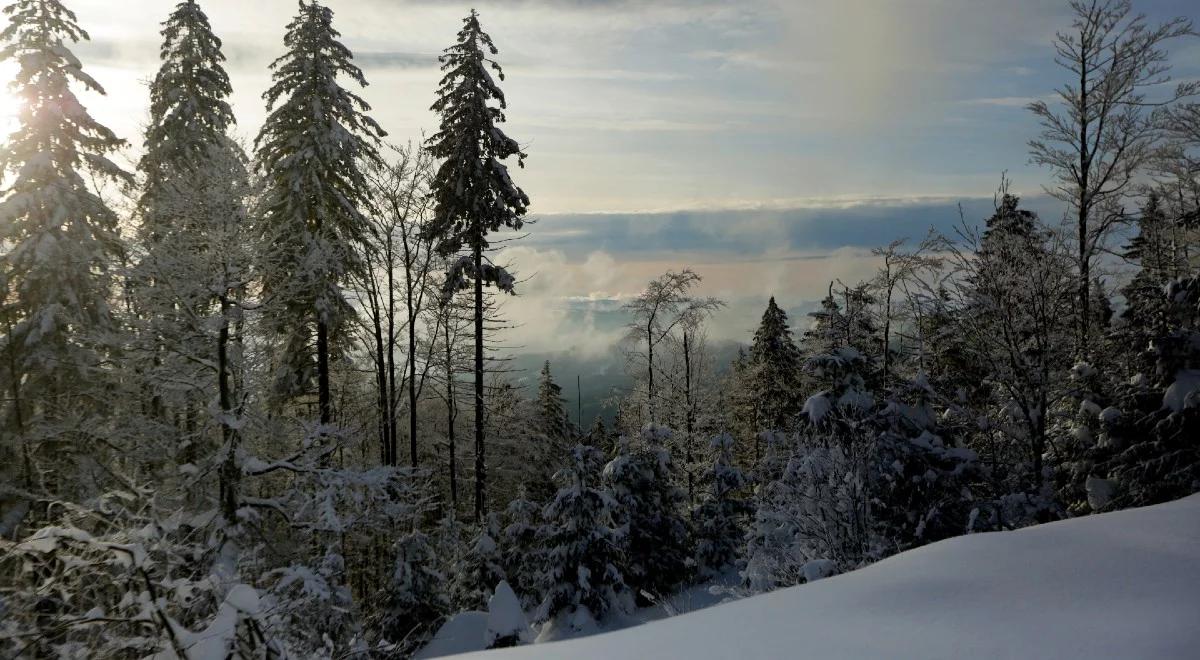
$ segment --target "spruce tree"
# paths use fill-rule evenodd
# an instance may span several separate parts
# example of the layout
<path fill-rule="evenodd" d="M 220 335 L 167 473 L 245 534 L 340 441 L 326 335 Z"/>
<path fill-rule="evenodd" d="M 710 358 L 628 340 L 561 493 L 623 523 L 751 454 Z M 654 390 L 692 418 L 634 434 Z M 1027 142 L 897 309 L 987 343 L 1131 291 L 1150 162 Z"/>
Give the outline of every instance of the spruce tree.
<path fill-rule="evenodd" d="M 386 133 L 367 115 L 369 104 L 337 82 L 341 75 L 364 87 L 367 81 L 332 25 L 333 12 L 315 1 L 300 3 L 299 13 L 288 26 L 284 41 L 287 53 L 272 63 L 273 84 L 264 95 L 269 114 L 256 141 L 258 165 L 267 180 L 259 215 L 263 244 L 268 247 L 261 266 L 268 329 L 283 342 L 282 394 L 294 395 L 306 389 L 315 368 L 320 422 L 324 426 L 332 420 L 330 376 L 331 343 L 339 339 L 344 323 L 353 313 L 339 288 L 350 273 L 361 266 L 352 245 L 363 242 L 367 230 L 363 210 L 370 204 L 363 164 L 380 160 L 375 146 Z"/>
<path fill-rule="evenodd" d="M 488 69 L 494 70 L 500 80 L 505 79 L 500 65 L 490 57 L 498 52 L 489 35 L 482 30 L 477 12 L 472 9 L 454 43 L 439 57 L 444 73 L 432 110 L 441 116 L 440 130 L 429 139 L 428 147 L 435 158 L 443 159 L 431 185 L 435 201 L 434 215 L 424 234 L 437 242 L 437 251 L 444 256 L 456 255 L 466 246 L 471 254 L 455 263 L 450 280 L 457 283 L 466 275 L 473 280 L 474 307 L 475 515 L 481 521 L 486 511 L 486 477 L 484 375 L 484 310 L 483 288 L 486 280 L 511 291 L 511 278 L 506 283 L 498 268 L 484 262 L 484 253 L 489 246 L 488 234 L 505 227 L 519 230 L 530 201 L 526 194 L 513 183 L 504 160 L 515 155 L 522 166 L 525 155 L 517 144 L 496 125 L 505 121 L 506 99 Z"/>
<path fill-rule="evenodd" d="M 457 562 L 450 587 L 451 602 L 456 609 L 481 611 L 486 609 L 488 601 L 494 591 L 497 584 L 507 579 L 502 552 L 498 542 L 501 538 L 501 529 L 499 517 L 495 514 L 489 514 Z"/>
<path fill-rule="evenodd" d="M 597 620 L 612 612 L 627 612 L 632 606 L 629 592 L 619 567 L 621 563 L 618 538 L 612 517 L 616 503 L 608 493 L 600 487 L 600 453 L 591 446 L 577 445 L 569 455 L 570 463 L 556 475 L 562 486 L 554 500 L 542 511 L 546 524 L 542 529 L 543 571 L 540 577 L 542 601 L 534 618 L 543 622 L 565 614 L 582 627 L 590 620 Z"/>
<path fill-rule="evenodd" d="M 145 152 L 137 167 L 147 177 L 140 201 L 143 218 L 143 231 L 151 243 L 174 230 L 185 229 L 172 226 L 172 218 L 159 213 L 155 203 L 161 195 L 171 193 L 173 184 L 193 171 L 208 158 L 210 147 L 221 144 L 235 120 L 228 98 L 233 90 L 223 65 L 225 61 L 221 40 L 215 36 L 207 17 L 195 0 L 187 0 L 179 3 L 163 24 L 160 68 L 150 88 L 150 122 L 145 132 Z"/>
<path fill-rule="evenodd" d="M 749 365 L 753 372 L 751 379 L 753 401 L 758 413 L 757 430 L 783 430 L 788 428 L 800 405 L 799 379 L 802 367 L 801 354 L 793 340 L 786 313 L 777 305 L 775 299 L 771 297 L 758 328 L 755 332 L 749 354 Z"/>
<path fill-rule="evenodd" d="M 116 327 L 109 300 L 114 284 L 114 269 L 124 254 L 116 215 L 89 184 L 89 180 L 123 183 L 130 177 L 107 157 L 125 143 L 92 117 L 76 95 L 73 87 L 104 94 L 103 88 L 84 70 L 68 45 L 89 39 L 72 12 L 56 0 L 21 0 L 4 8 L 10 23 L 0 35 L 0 60 L 16 62 L 17 72 L 10 89 L 21 102 L 17 127 L 0 153 L 0 170 L 6 174 L 0 213 L 0 341 L 0 381 L 5 382 L 5 436 L 22 438 L 26 486 L 33 486 L 33 455 L 40 449 L 51 459 L 73 449 L 87 454 L 90 448 L 76 444 L 94 437 L 98 428 L 85 422 L 107 405 L 88 393 L 112 372 L 102 365 L 114 348 Z"/>
<path fill-rule="evenodd" d="M 194 462 L 203 444 L 204 429 L 197 418 L 207 402 L 216 400 L 221 412 L 222 442 L 230 445 L 236 442 L 234 402 L 238 399 L 234 384 L 240 360 L 234 338 L 251 261 L 245 202 L 251 190 L 246 155 L 228 134 L 235 121 L 228 99 L 232 92 L 219 39 L 213 33 L 207 17 L 195 1 L 180 2 L 162 25 L 161 66 L 150 88 L 150 120 L 145 132 L 146 152 L 137 165 L 144 178 L 138 205 L 140 256 L 132 272 L 131 289 L 145 359 L 135 372 L 146 375 L 141 385 L 152 415 L 161 418 L 173 411 L 184 424 L 171 435 L 183 435 L 184 462 Z M 237 479 L 232 464 L 222 471 L 223 492 L 229 496 Z M 231 497 L 223 497 L 224 510 L 231 519 L 236 506 Z M 187 388 L 163 388 L 163 383 L 189 383 Z"/>
<path fill-rule="evenodd" d="M 681 515 L 685 507 L 686 495 L 674 484 L 671 454 L 660 444 L 669 436 L 661 430 L 652 427 L 645 430 L 642 441 L 635 448 L 622 441 L 616 457 L 605 466 L 603 473 L 605 485 L 617 504 L 615 520 L 622 530 L 620 545 L 623 554 L 622 573 L 640 602 L 647 605 L 649 598 L 670 594 L 690 576 L 691 550 L 688 524 Z"/>
<path fill-rule="evenodd" d="M 379 634 L 390 643 L 409 652 L 415 651 L 433 634 L 435 625 L 450 608 L 446 595 L 446 578 L 436 567 L 437 556 L 430 538 L 419 529 L 415 528 L 401 535 L 394 545 L 395 560 L 392 572 L 382 592 L 380 606 Z"/>
<path fill-rule="evenodd" d="M 546 361 L 539 375 L 538 404 L 538 413 L 541 432 L 552 445 L 545 450 L 555 452 L 565 449 L 565 445 L 574 435 L 574 431 L 565 408 L 561 387 L 554 382 L 549 361 Z"/>
<path fill-rule="evenodd" d="M 697 569 L 701 578 L 715 577 L 735 562 L 742 544 L 745 519 L 751 507 L 741 494 L 749 484 L 749 479 L 733 462 L 734 438 L 728 434 L 719 434 L 712 439 L 711 446 L 713 457 L 711 465 L 702 478 L 702 484 L 706 490 L 704 497 L 695 514 L 696 559 Z"/>
<path fill-rule="evenodd" d="M 505 526 L 501 533 L 501 544 L 504 569 L 510 583 L 527 609 L 538 606 L 540 589 L 539 578 L 542 568 L 539 538 L 542 525 L 541 518 L 541 507 L 527 498 L 523 491 L 510 501 L 505 512 Z"/>
<path fill-rule="evenodd" d="M 588 444 L 597 448 L 606 456 L 611 456 L 615 450 L 615 445 L 613 437 L 601 416 L 597 415 L 594 419 L 592 427 L 587 433 L 586 438 Z"/>
<path fill-rule="evenodd" d="M 1135 373 L 1154 363 L 1154 358 L 1149 351 L 1152 339 L 1166 335 L 1170 330 L 1173 320 L 1170 313 L 1173 307 L 1163 293 L 1168 283 L 1181 274 L 1182 269 L 1170 223 L 1163 211 L 1158 194 L 1152 193 L 1148 198 L 1138 218 L 1137 225 L 1138 233 L 1129 241 L 1124 257 L 1137 263 L 1139 267 L 1133 279 L 1121 290 L 1127 304 L 1121 315 L 1122 325 L 1118 332 L 1117 340 L 1122 346 L 1121 352 Z"/>

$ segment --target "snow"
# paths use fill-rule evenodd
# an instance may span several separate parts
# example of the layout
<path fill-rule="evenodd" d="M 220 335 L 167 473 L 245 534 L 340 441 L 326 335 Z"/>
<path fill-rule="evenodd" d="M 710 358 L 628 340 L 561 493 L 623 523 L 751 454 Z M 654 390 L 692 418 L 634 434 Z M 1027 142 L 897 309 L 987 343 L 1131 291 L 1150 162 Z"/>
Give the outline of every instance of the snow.
<path fill-rule="evenodd" d="M 1163 407 L 1168 408 L 1176 413 L 1182 412 L 1184 409 L 1200 405 L 1200 370 L 1181 370 L 1176 375 L 1175 381 L 1168 387 L 1163 396 Z"/>
<path fill-rule="evenodd" d="M 817 559 L 805 563 L 802 570 L 806 582 L 812 582 L 829 577 L 837 573 L 837 568 L 836 563 L 831 560 L 825 559 Z"/>
<path fill-rule="evenodd" d="M 824 391 L 808 398 L 803 406 L 802 413 L 808 416 L 811 422 L 818 423 L 831 411 L 832 405 L 828 397 Z"/>
<path fill-rule="evenodd" d="M 1089 505 L 1094 510 L 1098 510 L 1104 508 L 1111 500 L 1117 485 L 1113 481 L 1096 477 L 1089 476 L 1085 482 L 1085 488 Z"/>
<path fill-rule="evenodd" d="M 530 627 L 519 600 L 509 585 L 507 581 L 501 581 L 496 588 L 488 603 L 488 615 L 487 619 L 486 644 L 489 646 L 498 639 L 515 636 L 525 641 L 532 637 Z"/>
<path fill-rule="evenodd" d="M 434 658 L 465 653 L 485 648 L 485 641 L 488 629 L 488 614 L 484 612 L 466 611 L 452 616 L 440 628 L 430 643 L 413 656 L 415 660 Z"/>
<path fill-rule="evenodd" d="M 800 657 L 815 658 L 1049 658 L 1091 660 L 1098 658 L 1194 658 L 1200 635 L 1200 499 L 1199 495 L 1168 504 L 1073 519 L 1015 531 L 962 536 L 901 554 L 853 572 L 647 624 L 587 638 L 488 652 L 474 657 L 489 660 L 644 658 L 738 659 Z"/>

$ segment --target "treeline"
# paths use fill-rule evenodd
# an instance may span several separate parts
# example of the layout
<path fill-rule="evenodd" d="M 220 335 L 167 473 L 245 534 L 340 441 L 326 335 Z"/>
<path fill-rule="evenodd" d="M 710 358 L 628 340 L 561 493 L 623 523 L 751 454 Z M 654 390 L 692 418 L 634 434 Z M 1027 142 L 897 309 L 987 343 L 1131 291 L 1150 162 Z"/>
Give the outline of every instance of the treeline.
<path fill-rule="evenodd" d="M 531 206 L 504 163 L 526 155 L 500 128 L 506 110 L 496 49 L 473 10 L 441 60 L 444 76 L 435 97 L 440 129 L 423 144 L 393 147 L 348 83 L 367 83 L 321 4 L 301 2 L 264 98 L 269 112 L 250 153 L 235 140 L 221 43 L 197 2 L 180 2 L 163 25 L 160 69 L 151 86 L 144 154 L 131 174 L 108 159 L 123 143 L 82 108 L 71 89 L 100 89 L 68 48 L 87 35 L 58 0 L 22 0 L 10 6 L 0 57 L 17 62 L 21 116 L 0 159 L 7 176 L 0 208 L 0 540 L 0 649 L 15 656 L 333 657 L 410 655 L 456 612 L 492 609 L 496 614 L 481 647 L 530 641 L 522 613 L 549 637 L 649 606 L 686 586 L 722 576 L 746 594 L 813 580 L 942 538 L 1172 499 L 1200 489 L 1200 114 L 1195 82 L 1166 90 L 1169 41 L 1193 35 L 1186 19 L 1151 26 L 1121 0 L 1072 4 L 1076 22 L 1055 43 L 1066 80 L 1056 104 L 1032 104 L 1045 129 L 1031 144 L 1032 159 L 1049 167 L 1069 214 L 1063 224 L 1038 218 L 1002 185 L 991 218 L 965 220 L 957 233 L 877 249 L 878 273 L 866 283 L 835 283 L 800 333 L 772 298 L 748 347 L 727 371 L 714 363 L 704 326 L 724 303 L 696 294 L 701 277 L 689 269 L 667 272 L 627 305 L 626 365 L 633 382 L 612 425 L 574 426 L 547 362 L 528 396 L 506 371 L 501 296 L 520 284 L 497 254 Z"/>

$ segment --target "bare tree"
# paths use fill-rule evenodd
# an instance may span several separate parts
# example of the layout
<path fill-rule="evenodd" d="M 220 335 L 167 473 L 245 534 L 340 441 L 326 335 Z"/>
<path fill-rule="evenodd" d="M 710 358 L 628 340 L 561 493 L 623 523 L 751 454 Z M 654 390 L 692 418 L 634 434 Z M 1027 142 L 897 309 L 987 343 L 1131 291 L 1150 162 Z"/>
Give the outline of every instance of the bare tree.
<path fill-rule="evenodd" d="M 363 326 L 369 338 L 368 351 L 375 366 L 381 457 L 383 464 L 398 465 L 398 425 L 400 410 L 401 389 L 406 390 L 407 400 L 410 464 L 417 467 L 418 393 L 425 368 L 418 374 L 423 361 L 418 350 L 420 318 L 432 288 L 431 277 L 436 261 L 431 242 L 421 233 L 433 207 L 427 189 L 433 166 L 432 158 L 425 150 L 409 145 L 392 148 L 396 159 L 376 164 L 367 173 L 377 211 L 368 221 L 368 240 L 361 246 L 363 261 L 368 265 L 361 278 L 360 300 L 366 312 Z M 402 329 L 405 336 L 404 364 L 402 370 L 397 369 L 398 340 Z"/>
<path fill-rule="evenodd" d="M 904 251 L 905 239 L 895 240 L 886 247 L 873 249 L 872 254 L 883 261 L 871 285 L 880 293 L 882 325 L 881 352 L 883 358 L 881 368 L 882 377 L 885 383 L 890 377 L 892 366 L 892 354 L 891 345 L 893 322 L 900 320 L 905 308 L 897 298 L 907 283 L 911 282 L 922 272 L 935 267 L 940 263 L 937 259 L 928 255 L 934 246 L 934 239 L 929 237 L 911 251 Z"/>
<path fill-rule="evenodd" d="M 624 307 L 633 318 L 628 325 L 626 338 L 637 348 L 629 354 L 634 359 L 642 357 L 645 361 L 647 420 L 652 424 L 657 422 L 655 403 L 655 349 L 678 328 L 690 323 L 694 323 L 718 309 L 724 303 L 714 298 L 698 298 L 690 295 L 690 289 L 703 279 L 691 270 L 686 268 L 678 272 L 670 271 L 649 283 L 646 290 Z"/>
<path fill-rule="evenodd" d="M 1047 192 L 1068 204 L 1074 217 L 1076 239 L 1078 354 L 1084 360 L 1090 355 L 1091 267 L 1114 226 L 1124 220 L 1123 203 L 1134 187 L 1135 178 L 1152 159 L 1160 145 L 1164 109 L 1176 101 L 1200 92 L 1200 81 L 1184 82 L 1163 97 L 1150 98 L 1151 89 L 1170 82 L 1168 57 L 1164 45 L 1172 39 L 1195 34 L 1190 21 L 1179 17 L 1156 26 L 1148 25 L 1143 14 L 1133 14 L 1130 0 L 1074 0 L 1070 5 L 1075 17 L 1070 30 L 1055 35 L 1056 61 L 1071 77 L 1057 92 L 1054 106 L 1040 99 L 1027 106 L 1040 120 L 1042 133 L 1029 143 L 1032 162 L 1052 168 L 1058 182 Z"/>

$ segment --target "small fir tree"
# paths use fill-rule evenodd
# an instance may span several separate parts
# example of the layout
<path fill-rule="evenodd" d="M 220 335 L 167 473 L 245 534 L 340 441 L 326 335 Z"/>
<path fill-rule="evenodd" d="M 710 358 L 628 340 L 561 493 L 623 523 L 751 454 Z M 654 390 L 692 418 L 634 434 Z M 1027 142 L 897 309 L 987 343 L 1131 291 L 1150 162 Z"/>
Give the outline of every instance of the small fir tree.
<path fill-rule="evenodd" d="M 671 593 L 688 579 L 691 569 L 690 531 L 687 522 L 682 516 L 686 501 L 685 493 L 673 484 L 671 455 L 660 443 L 669 438 L 669 431 L 649 426 L 643 433 L 642 441 L 634 448 L 627 442 L 621 442 L 616 457 L 605 466 L 603 473 L 605 484 L 617 504 L 616 519 L 622 532 L 620 541 L 623 553 L 622 574 L 641 602 Z"/>
<path fill-rule="evenodd" d="M 632 607 L 632 599 L 619 567 L 622 563 L 619 533 L 613 526 L 612 515 L 617 503 L 600 486 L 601 454 L 590 446 L 578 445 L 569 454 L 570 463 L 556 475 L 562 486 L 555 498 L 542 512 L 546 522 L 542 532 L 543 570 L 540 578 L 542 599 L 535 618 L 543 622 L 565 616 L 571 626 L 583 627 L 612 613 L 628 612 Z"/>

